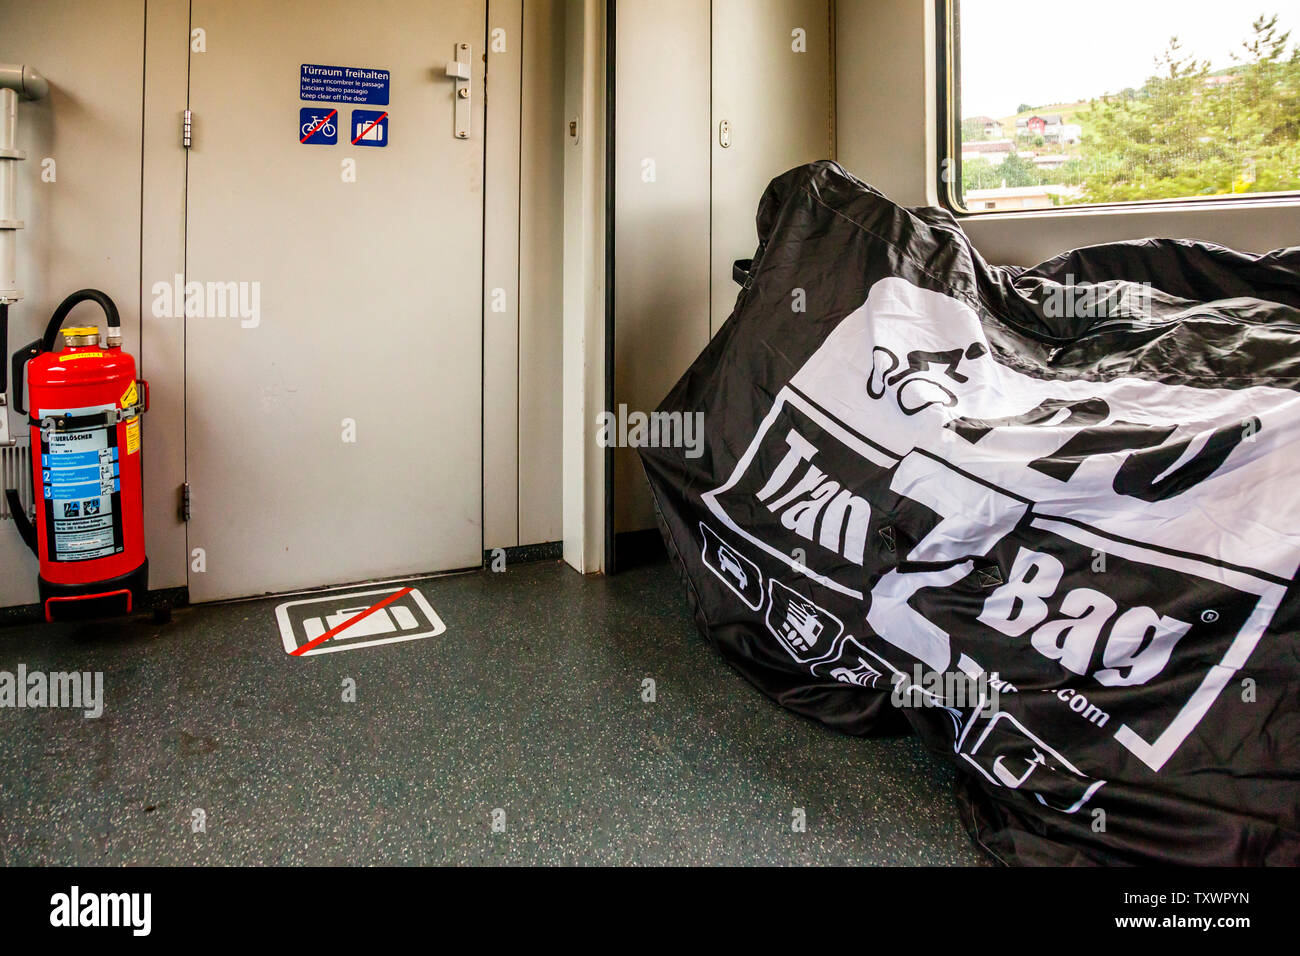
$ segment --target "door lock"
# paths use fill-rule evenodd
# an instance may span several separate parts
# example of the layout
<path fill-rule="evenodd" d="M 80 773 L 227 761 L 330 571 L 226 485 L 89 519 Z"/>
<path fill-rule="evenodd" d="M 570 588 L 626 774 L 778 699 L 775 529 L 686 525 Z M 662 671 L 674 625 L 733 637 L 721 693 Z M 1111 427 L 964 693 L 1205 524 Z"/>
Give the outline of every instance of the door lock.
<path fill-rule="evenodd" d="M 459 139 L 469 139 L 471 128 L 471 107 L 472 49 L 469 44 L 461 43 L 455 46 L 455 59 L 447 62 L 445 69 L 446 76 L 454 80 L 454 136 Z"/>
<path fill-rule="evenodd" d="M 731 125 L 729 120 L 723 119 L 719 125 L 719 143 L 722 148 L 729 148 L 731 145 Z"/>

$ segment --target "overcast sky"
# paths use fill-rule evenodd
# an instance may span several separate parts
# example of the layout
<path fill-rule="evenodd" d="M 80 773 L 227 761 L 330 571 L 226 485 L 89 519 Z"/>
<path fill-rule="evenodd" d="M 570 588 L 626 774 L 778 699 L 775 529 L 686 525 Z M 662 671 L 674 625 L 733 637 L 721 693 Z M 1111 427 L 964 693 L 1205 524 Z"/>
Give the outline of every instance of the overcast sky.
<path fill-rule="evenodd" d="M 1251 35 L 1251 22 L 1262 13 L 1279 15 L 1279 29 L 1292 31 L 1292 43 L 1300 41 L 1300 0 L 960 0 L 962 43 L 962 116 L 988 115 L 997 119 L 1014 113 L 1021 102 L 1035 106 L 1077 101 L 1139 85 L 1154 72 L 1153 58 L 1163 52 L 1170 37 L 1177 34 L 1185 52 L 1210 61 L 1212 70 L 1233 65 L 1229 54 Z"/>

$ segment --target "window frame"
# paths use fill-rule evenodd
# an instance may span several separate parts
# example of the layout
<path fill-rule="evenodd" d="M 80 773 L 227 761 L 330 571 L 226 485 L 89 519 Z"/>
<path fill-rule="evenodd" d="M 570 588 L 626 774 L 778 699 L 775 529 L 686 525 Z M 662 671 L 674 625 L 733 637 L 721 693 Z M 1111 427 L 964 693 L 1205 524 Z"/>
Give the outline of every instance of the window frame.
<path fill-rule="evenodd" d="M 960 42 L 956 26 L 959 0 L 934 0 L 935 21 L 936 111 L 936 162 L 933 182 L 940 205 L 959 218 L 1020 217 L 1051 217 L 1102 213 L 1173 211 L 1202 211 L 1247 206 L 1300 206 L 1300 190 L 1271 193 L 1242 194 L 1212 197 L 1167 198 L 1100 203 L 1086 203 L 1030 209 L 970 209 L 961 200 L 961 162 L 958 141 L 960 134 Z"/>

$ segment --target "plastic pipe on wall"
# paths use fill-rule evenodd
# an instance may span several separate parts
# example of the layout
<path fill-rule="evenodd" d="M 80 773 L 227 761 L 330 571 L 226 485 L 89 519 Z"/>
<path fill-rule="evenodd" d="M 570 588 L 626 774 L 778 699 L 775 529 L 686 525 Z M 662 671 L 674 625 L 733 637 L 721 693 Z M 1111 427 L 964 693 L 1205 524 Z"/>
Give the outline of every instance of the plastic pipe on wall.
<path fill-rule="evenodd" d="M 48 82 L 35 70 L 25 65 L 0 64 L 0 305 L 18 301 L 22 294 L 17 287 L 16 270 L 16 246 L 15 233 L 23 224 L 17 219 L 17 180 L 16 163 L 25 156 L 16 146 L 17 104 L 19 97 L 29 100 L 39 99 L 47 95 L 49 90 Z"/>
<path fill-rule="evenodd" d="M 41 99 L 48 94 L 49 86 L 47 81 L 34 69 L 26 65 L 0 64 L 0 89 L 12 89 L 23 98 L 29 100 Z"/>
<path fill-rule="evenodd" d="M 0 369 L 5 368 L 8 348 L 8 305 L 20 300 L 23 294 L 17 287 L 16 264 L 16 231 L 24 225 L 17 217 L 17 162 L 25 158 L 24 153 L 16 148 L 17 99 L 33 100 L 42 98 L 49 93 L 49 84 L 36 70 L 24 65 L 0 64 Z M 10 436 L 7 403 L 7 375 L 0 370 L 0 447 L 14 444 Z"/>

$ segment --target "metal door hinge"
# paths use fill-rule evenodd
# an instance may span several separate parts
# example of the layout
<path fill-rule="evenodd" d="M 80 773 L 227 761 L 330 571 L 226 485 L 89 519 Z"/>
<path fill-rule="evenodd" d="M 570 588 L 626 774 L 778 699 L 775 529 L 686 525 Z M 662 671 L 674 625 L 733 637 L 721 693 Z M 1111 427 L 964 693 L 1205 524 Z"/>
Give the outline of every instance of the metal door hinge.
<path fill-rule="evenodd" d="M 454 136 L 459 139 L 469 139 L 471 128 L 471 89 L 472 67 L 472 48 L 470 44 L 460 43 L 455 46 L 455 59 L 447 62 L 445 68 L 446 76 L 454 80 L 453 102 L 454 106 Z"/>
<path fill-rule="evenodd" d="M 183 522 L 189 522 L 191 515 L 191 491 L 189 482 L 184 482 L 180 488 L 180 500 L 178 514 L 179 519 Z"/>
<path fill-rule="evenodd" d="M 182 135 L 182 146 L 185 148 L 190 148 L 192 144 L 192 111 L 188 109 L 183 111 Z"/>

